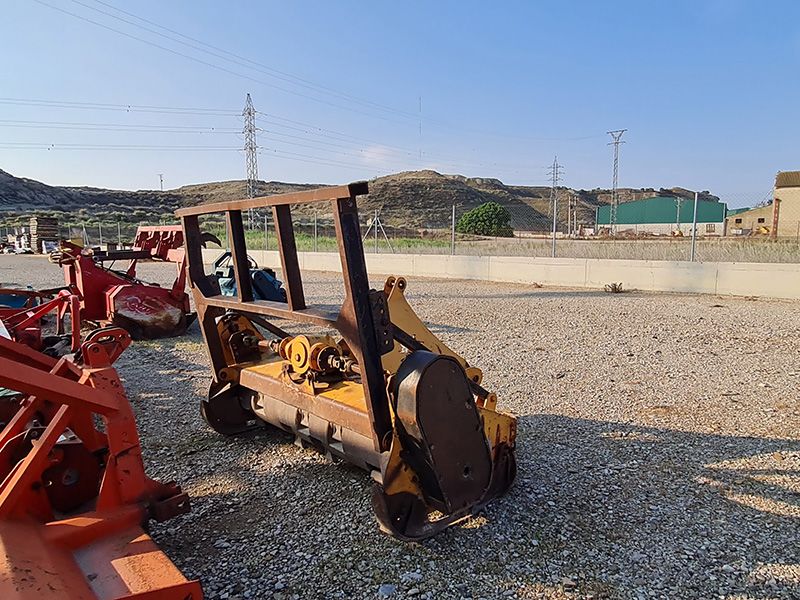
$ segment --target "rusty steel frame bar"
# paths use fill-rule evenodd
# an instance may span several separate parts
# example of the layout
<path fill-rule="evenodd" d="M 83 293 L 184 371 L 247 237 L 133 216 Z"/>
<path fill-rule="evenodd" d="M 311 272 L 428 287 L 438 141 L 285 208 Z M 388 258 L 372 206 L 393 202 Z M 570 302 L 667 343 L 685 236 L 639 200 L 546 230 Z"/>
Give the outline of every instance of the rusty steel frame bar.
<path fill-rule="evenodd" d="M 175 485 L 156 482 L 146 476 L 133 412 L 112 363 L 130 343 L 130 336 L 116 327 L 91 333 L 82 345 L 79 364 L 65 358 L 57 360 L 41 355 L 43 359 L 26 364 L 36 353 L 22 345 L 0 337 L 0 383 L 13 390 L 32 395 L 23 400 L 13 419 L 0 432 L 0 464 L 4 474 L 0 478 L 0 549 L 0 596 L 19 598 L 148 598 L 168 600 L 203 599 L 199 582 L 187 580 L 141 528 L 151 518 L 163 520 L 188 511 L 188 497 Z M 87 503 L 63 515 L 48 500 L 42 480 L 57 454 L 50 453 L 68 429 L 79 437 L 90 452 L 104 451 L 105 457 L 94 502 Z M 29 425 L 33 416 L 43 412 L 46 427 L 20 459 L 11 457 L 21 448 L 16 440 Z M 105 430 L 97 429 L 91 415 L 100 415 Z M 102 444 L 96 448 L 94 437 Z M 95 435 L 87 435 L 87 426 Z"/>
<path fill-rule="evenodd" d="M 273 205 L 272 209 L 277 239 L 287 291 L 287 303 L 290 310 L 304 310 L 306 306 L 297 254 L 296 243 L 291 218 L 291 205 Z"/>
<path fill-rule="evenodd" d="M 177 210 L 175 214 L 180 218 L 237 210 L 242 211 L 255 208 L 261 208 L 269 206 L 298 204 L 322 202 L 368 194 L 368 186 L 367 182 L 362 181 L 340 186 L 326 187 L 307 191 L 268 196 L 263 196 L 250 199 L 204 204 L 193 207 L 189 207 Z"/>
<path fill-rule="evenodd" d="M 361 375 L 374 447 L 378 452 L 388 450 L 391 440 L 392 422 L 381 364 L 381 352 L 369 297 L 370 291 L 357 211 L 356 196 L 368 194 L 368 183 L 358 182 L 347 185 L 266 197 L 202 205 L 175 211 L 183 223 L 190 284 L 196 290 L 195 303 L 216 381 L 223 379 L 220 375 L 227 366 L 214 320 L 227 310 L 284 319 L 337 329 L 343 336 L 362 370 Z M 333 313 L 306 305 L 291 217 L 291 205 L 328 201 L 332 206 L 343 275 L 345 299 L 339 311 Z M 252 299 L 252 293 L 246 273 L 247 263 L 246 248 L 241 214 L 244 209 L 271 207 L 275 221 L 282 267 L 287 289 L 287 304 Z M 223 297 L 218 286 L 204 271 L 199 216 L 225 212 L 238 291 L 238 298 Z"/>
<path fill-rule="evenodd" d="M 63 334 L 63 327 L 64 317 L 69 310 L 71 322 L 71 352 L 77 351 L 80 345 L 80 300 L 78 296 L 66 290 L 61 290 L 55 297 L 37 306 L 33 306 L 16 309 L 0 308 L 0 319 L 15 339 L 16 332 L 41 321 L 43 317 L 51 312 L 56 312 L 57 335 Z M 39 292 L 34 292 L 29 295 L 31 299 L 37 297 L 46 298 L 47 296 Z M 0 289 L 0 296 L 9 290 Z"/>
<path fill-rule="evenodd" d="M 95 412 L 102 415 L 109 415 L 117 410 L 117 402 L 109 392 L 99 389 L 87 389 L 85 384 L 64 379 L 55 379 L 43 377 L 41 369 L 15 362 L 9 359 L 0 358 L 0 386 L 33 396 L 48 398 L 57 398 L 66 405 L 82 405 Z"/>

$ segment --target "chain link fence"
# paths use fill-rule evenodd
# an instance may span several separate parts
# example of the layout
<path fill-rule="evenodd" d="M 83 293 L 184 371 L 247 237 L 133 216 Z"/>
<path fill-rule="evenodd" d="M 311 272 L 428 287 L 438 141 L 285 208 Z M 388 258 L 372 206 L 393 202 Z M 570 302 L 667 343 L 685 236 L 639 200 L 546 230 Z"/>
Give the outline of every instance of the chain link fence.
<path fill-rule="evenodd" d="M 698 197 L 696 218 L 693 197 L 661 196 L 633 200 L 619 204 L 616 223 L 610 224 L 610 211 L 607 204 L 591 205 L 570 189 L 558 189 L 554 199 L 538 198 L 531 202 L 511 201 L 505 203 L 509 228 L 503 235 L 480 235 L 465 232 L 462 217 L 479 204 L 444 204 L 420 221 L 412 205 L 400 210 L 385 211 L 367 198 L 359 200 L 359 211 L 364 248 L 367 253 L 439 254 L 485 256 L 512 256 L 724 262 L 769 262 L 800 263 L 800 191 L 799 187 L 777 188 L 773 193 L 759 197 L 751 196 L 728 197 L 720 199 Z M 114 244 L 121 248 L 132 243 L 137 226 L 178 224 L 174 217 L 169 215 L 147 220 L 113 220 L 84 217 L 59 219 L 59 235 L 63 238 L 78 238 L 90 245 Z M 297 247 L 300 252 L 336 252 L 338 248 L 331 210 L 327 203 L 293 206 L 292 214 Z M 277 250 L 277 240 L 271 210 L 256 210 L 244 216 L 248 246 L 252 250 Z M 219 237 L 223 247 L 228 247 L 226 226 L 221 214 L 201 222 L 202 229 Z M 25 230 L 26 220 L 0 222 L 3 239 Z"/>
<path fill-rule="evenodd" d="M 143 226 L 168 225 L 179 225 L 179 221 L 173 217 L 137 221 L 111 220 L 84 218 L 66 218 L 58 216 L 58 239 L 64 239 L 77 240 L 88 246 L 106 246 L 110 245 L 121 248 L 132 245 L 138 227 Z M 17 245 L 21 247 L 28 243 L 30 238 L 30 223 L 29 218 L 16 218 L 0 222 L 0 235 L 5 243 L 13 245 L 18 241 Z"/>
<path fill-rule="evenodd" d="M 796 201 L 740 197 L 720 201 L 698 200 L 698 217 L 694 224 L 694 202 L 692 198 L 659 198 L 634 221 L 621 210 L 615 228 L 604 222 L 602 208 L 581 206 L 578 197 L 557 197 L 555 222 L 551 206 L 507 206 L 511 229 L 504 237 L 464 233 L 460 220 L 472 207 L 457 204 L 449 206 L 449 220 L 428 227 L 404 225 L 404 219 L 385 215 L 381 209 L 362 202 L 360 208 L 361 231 L 365 253 L 442 254 L 485 256 L 512 256 L 724 262 L 800 262 L 800 194 Z M 332 215 L 326 204 L 294 207 L 292 216 L 299 251 L 337 252 L 337 245 Z M 255 249 L 278 249 L 271 213 L 256 212 L 248 235 L 248 247 Z M 674 214 L 674 221 L 664 218 L 666 213 Z M 224 237 L 224 224 L 220 224 L 220 232 Z"/>

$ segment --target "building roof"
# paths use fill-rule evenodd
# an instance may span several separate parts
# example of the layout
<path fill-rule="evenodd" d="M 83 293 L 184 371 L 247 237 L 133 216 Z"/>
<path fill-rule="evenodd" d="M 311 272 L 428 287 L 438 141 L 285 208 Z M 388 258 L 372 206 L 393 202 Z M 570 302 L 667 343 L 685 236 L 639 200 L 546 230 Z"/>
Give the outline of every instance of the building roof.
<path fill-rule="evenodd" d="M 741 208 L 736 208 L 728 209 L 727 212 L 726 216 L 729 217 L 745 212 L 752 210 L 752 207 L 743 207 Z"/>
<path fill-rule="evenodd" d="M 677 222 L 678 204 L 680 202 L 680 223 L 689 223 L 693 222 L 694 201 L 688 199 L 669 196 L 658 196 L 640 200 L 622 203 L 618 205 L 617 214 L 617 225 L 670 224 Z M 715 201 L 698 200 L 698 223 L 719 223 L 724 221 L 727 208 L 724 203 Z M 610 225 L 610 205 L 598 207 L 597 216 L 597 225 Z"/>
<path fill-rule="evenodd" d="M 777 173 L 775 185 L 776 188 L 795 187 L 800 187 L 800 171 L 786 171 Z"/>
<path fill-rule="evenodd" d="M 772 204 L 761 206 L 757 206 L 743 211 L 739 211 L 735 213 L 729 212 L 727 216 L 729 218 L 734 216 L 739 220 L 755 217 L 769 217 L 773 212 L 774 208 Z"/>

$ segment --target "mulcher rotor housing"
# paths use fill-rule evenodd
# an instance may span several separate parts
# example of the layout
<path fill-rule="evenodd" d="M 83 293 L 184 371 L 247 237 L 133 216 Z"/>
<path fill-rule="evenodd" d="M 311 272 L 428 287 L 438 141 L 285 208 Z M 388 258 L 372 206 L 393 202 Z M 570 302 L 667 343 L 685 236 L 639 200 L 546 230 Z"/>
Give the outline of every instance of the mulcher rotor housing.
<path fill-rule="evenodd" d="M 370 471 L 375 482 L 372 502 L 381 529 L 401 539 L 421 540 L 472 514 L 509 488 L 515 476 L 516 418 L 496 410 L 497 397 L 482 386 L 482 372 L 446 346 L 421 321 L 405 299 L 406 279 L 389 276 L 382 291 L 369 288 L 355 197 L 369 193 L 365 181 L 343 186 L 187 208 L 177 212 L 183 223 L 190 285 L 211 363 L 213 379 L 207 399 L 200 405 L 204 418 L 217 431 L 230 436 L 267 423 L 294 434 L 297 440 Z M 291 218 L 291 205 L 325 201 L 333 210 L 345 292 L 342 309 L 332 312 L 306 305 Z M 254 299 L 241 211 L 271 206 L 286 287 L 286 303 Z M 216 213 L 225 213 L 237 294 L 233 297 L 223 295 L 214 274 L 205 273 L 199 217 Z M 314 327 L 315 333 L 289 335 L 275 321 L 292 321 Z"/>

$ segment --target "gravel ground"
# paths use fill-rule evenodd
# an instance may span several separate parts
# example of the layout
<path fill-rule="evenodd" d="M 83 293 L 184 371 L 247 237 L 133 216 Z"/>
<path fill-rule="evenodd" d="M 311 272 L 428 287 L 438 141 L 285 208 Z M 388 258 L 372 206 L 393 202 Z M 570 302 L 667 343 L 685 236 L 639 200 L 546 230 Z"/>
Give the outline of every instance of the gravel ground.
<path fill-rule="evenodd" d="M 800 313 L 795 302 L 632 292 L 620 294 L 473 282 L 410 280 L 408 299 L 444 340 L 485 371 L 485 385 L 498 393 L 501 408 L 519 415 L 518 478 L 510 493 L 467 522 L 421 544 L 400 543 L 378 532 L 369 504 L 369 476 L 345 464 L 329 465 L 317 454 L 293 446 L 286 436 L 270 430 L 227 440 L 204 426 L 197 409 L 210 381 L 203 344 L 196 325 L 184 338 L 134 344 L 117 363 L 138 418 L 149 475 L 178 482 L 192 495 L 193 513 L 153 527 L 153 535 L 186 576 L 200 578 L 208 598 L 529 598 L 800 598 Z M 60 284 L 60 270 L 38 258 L 0 256 L 0 279 L 43 286 Z M 307 273 L 306 284 L 309 300 L 331 305 L 341 298 L 339 278 L 331 274 Z M 171 265 L 143 265 L 140 275 L 166 283 L 173 275 Z"/>

